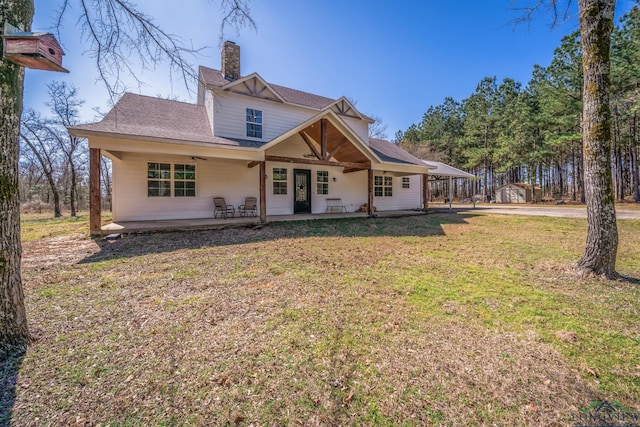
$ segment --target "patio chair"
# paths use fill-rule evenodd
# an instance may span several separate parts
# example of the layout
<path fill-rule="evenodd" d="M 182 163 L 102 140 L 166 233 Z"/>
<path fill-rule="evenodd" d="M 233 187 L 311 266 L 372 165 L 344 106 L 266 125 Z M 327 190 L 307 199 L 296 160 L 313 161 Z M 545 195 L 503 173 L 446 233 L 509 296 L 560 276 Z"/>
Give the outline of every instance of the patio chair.
<path fill-rule="evenodd" d="M 235 210 L 234 206 L 226 204 L 224 197 L 213 197 L 214 205 L 214 218 L 217 218 L 219 214 L 221 217 L 226 218 L 229 216 L 234 217 L 235 213 Z"/>
<path fill-rule="evenodd" d="M 244 217 L 253 216 L 253 217 L 257 216 L 257 197 L 246 197 L 244 204 L 239 206 L 240 217 Z"/>

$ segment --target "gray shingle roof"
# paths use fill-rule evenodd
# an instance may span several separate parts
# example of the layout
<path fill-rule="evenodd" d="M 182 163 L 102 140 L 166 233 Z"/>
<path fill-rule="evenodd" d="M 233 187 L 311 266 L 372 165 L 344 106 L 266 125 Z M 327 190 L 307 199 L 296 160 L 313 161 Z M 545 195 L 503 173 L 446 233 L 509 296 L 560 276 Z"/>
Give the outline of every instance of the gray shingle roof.
<path fill-rule="evenodd" d="M 374 138 L 369 139 L 370 148 L 379 156 L 381 160 L 388 162 L 424 166 L 425 164 L 420 160 L 402 149 L 396 145 L 385 140 Z"/>
<path fill-rule="evenodd" d="M 247 147 L 258 147 L 254 141 L 234 140 L 213 136 L 205 106 L 128 93 L 125 93 L 116 104 L 100 122 L 70 127 L 70 132 L 92 131 L 122 134 L 136 136 L 179 140 Z"/>
<path fill-rule="evenodd" d="M 243 139 L 217 137 L 213 135 L 205 106 L 128 93 L 125 93 L 104 118 L 99 122 L 70 127 L 69 131 L 74 134 L 80 134 L 84 131 L 104 132 L 150 138 L 156 138 L 206 143 L 240 147 L 258 148 L 267 142 L 254 141 Z M 381 139 L 369 138 L 370 147 L 384 162 L 424 166 L 423 162 L 400 148 L 396 145 Z M 270 85 L 285 101 L 314 108 L 321 109 L 336 101 L 331 99 L 276 85 Z M 206 83 L 219 87 L 229 83 L 219 71 L 200 66 L 201 74 Z"/>
<path fill-rule="evenodd" d="M 269 84 L 285 101 L 296 104 L 313 108 L 322 109 L 335 102 L 337 100 L 297 90 L 274 84 Z"/>
<path fill-rule="evenodd" d="M 336 100 L 302 91 L 297 90 L 275 84 L 269 83 L 269 86 L 275 91 L 288 103 L 295 104 L 317 109 L 322 109 L 335 102 Z M 202 66 L 199 66 L 200 74 L 204 83 L 209 86 L 220 87 L 227 85 L 230 81 L 225 78 L 221 71 Z"/>

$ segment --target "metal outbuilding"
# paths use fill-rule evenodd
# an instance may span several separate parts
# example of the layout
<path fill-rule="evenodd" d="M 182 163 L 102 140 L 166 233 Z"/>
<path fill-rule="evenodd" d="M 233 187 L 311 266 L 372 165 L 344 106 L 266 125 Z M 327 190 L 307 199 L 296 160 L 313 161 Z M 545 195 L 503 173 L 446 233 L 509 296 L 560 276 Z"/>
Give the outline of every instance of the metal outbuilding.
<path fill-rule="evenodd" d="M 530 203 L 532 202 L 537 203 L 542 201 L 542 189 L 529 184 L 519 183 L 510 183 L 512 184 L 507 184 L 496 189 L 495 196 L 496 203 Z"/>

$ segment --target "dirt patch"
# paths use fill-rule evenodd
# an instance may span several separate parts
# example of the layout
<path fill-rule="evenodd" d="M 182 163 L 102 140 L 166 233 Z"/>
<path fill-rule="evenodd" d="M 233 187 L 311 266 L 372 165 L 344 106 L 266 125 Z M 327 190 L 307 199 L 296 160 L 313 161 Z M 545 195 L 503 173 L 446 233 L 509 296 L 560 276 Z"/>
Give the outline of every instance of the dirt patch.
<path fill-rule="evenodd" d="M 22 244 L 23 251 L 22 262 L 23 269 L 40 268 L 45 268 L 54 265 L 69 265 L 74 264 L 85 258 L 100 252 L 100 248 L 96 241 L 88 238 L 84 234 L 74 234 L 43 239 L 36 241 L 26 242 Z"/>

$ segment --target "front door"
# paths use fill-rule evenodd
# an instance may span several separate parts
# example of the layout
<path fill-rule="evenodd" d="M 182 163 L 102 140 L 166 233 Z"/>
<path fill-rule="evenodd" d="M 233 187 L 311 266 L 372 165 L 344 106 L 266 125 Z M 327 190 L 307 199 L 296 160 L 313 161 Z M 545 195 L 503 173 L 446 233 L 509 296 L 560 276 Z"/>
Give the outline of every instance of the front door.
<path fill-rule="evenodd" d="M 311 170 L 306 170 L 294 169 L 294 214 L 311 213 Z"/>

